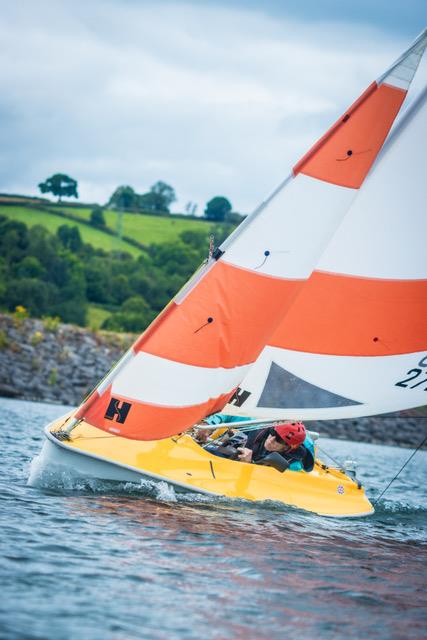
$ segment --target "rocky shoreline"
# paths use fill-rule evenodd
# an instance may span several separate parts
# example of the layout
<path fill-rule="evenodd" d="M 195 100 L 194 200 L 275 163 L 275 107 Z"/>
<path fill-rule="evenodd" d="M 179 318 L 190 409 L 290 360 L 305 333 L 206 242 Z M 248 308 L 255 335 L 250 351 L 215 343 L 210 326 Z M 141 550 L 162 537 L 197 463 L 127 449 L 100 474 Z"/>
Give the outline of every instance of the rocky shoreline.
<path fill-rule="evenodd" d="M 39 320 L 0 314 L 0 396 L 72 405 L 78 405 L 108 371 L 133 341 L 134 337 L 127 334 L 119 334 L 107 332 L 95 332 L 71 325 L 57 323 L 51 319 Z"/>
<path fill-rule="evenodd" d="M 76 406 L 93 388 L 132 343 L 135 336 L 105 332 L 95 332 L 70 325 L 56 323 L 50 319 L 42 320 L 20 318 L 15 315 L 0 314 L 0 396 L 29 400 L 66 404 Z M 410 447 L 417 447 L 427 433 L 427 417 L 377 416 L 338 421 L 322 421 L 310 423 L 310 428 L 335 438 Z"/>

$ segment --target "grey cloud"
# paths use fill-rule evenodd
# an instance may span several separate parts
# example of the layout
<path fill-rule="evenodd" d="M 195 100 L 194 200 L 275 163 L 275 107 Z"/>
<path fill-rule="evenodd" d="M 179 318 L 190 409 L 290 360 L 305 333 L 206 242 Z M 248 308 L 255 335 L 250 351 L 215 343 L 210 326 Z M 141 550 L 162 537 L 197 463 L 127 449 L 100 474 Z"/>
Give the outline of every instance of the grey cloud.
<path fill-rule="evenodd" d="M 37 183 L 52 171 L 67 171 L 79 180 L 82 200 L 106 200 L 117 184 L 128 183 L 141 191 L 160 178 L 174 185 L 180 198 L 180 207 L 191 198 L 202 205 L 217 192 L 228 196 L 238 210 L 249 211 L 268 193 L 309 145 L 338 114 L 407 44 L 406 39 L 385 33 L 375 27 L 324 22 L 315 24 L 285 17 L 269 16 L 229 2 L 226 7 L 212 3 L 201 4 L 99 1 L 21 2 L 1 4 L 3 21 L 0 30 L 0 68 L 3 90 L 0 100 L 2 126 L 0 160 L 0 191 L 19 189 L 35 194 Z"/>

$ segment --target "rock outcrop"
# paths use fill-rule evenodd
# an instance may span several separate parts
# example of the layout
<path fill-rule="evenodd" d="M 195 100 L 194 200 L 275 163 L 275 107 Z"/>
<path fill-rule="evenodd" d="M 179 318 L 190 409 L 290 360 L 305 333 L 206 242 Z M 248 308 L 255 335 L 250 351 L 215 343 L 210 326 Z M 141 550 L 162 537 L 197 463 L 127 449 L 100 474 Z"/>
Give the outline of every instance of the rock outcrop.
<path fill-rule="evenodd" d="M 134 340 L 131 335 L 102 332 L 97 333 L 74 326 L 47 321 L 28 319 L 21 319 L 6 315 L 0 315 L 0 395 L 31 400 L 53 402 L 74 405 L 78 405 L 121 356 Z"/>

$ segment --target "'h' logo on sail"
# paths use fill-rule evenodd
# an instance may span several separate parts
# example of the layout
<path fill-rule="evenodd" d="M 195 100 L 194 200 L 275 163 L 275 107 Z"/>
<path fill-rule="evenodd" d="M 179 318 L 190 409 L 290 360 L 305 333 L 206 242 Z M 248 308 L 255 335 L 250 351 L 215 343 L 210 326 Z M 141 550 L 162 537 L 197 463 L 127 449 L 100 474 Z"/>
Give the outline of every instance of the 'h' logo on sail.
<path fill-rule="evenodd" d="M 243 405 L 243 404 L 251 394 L 251 392 L 244 390 L 239 387 L 237 389 L 229 401 L 229 404 L 234 404 L 234 405 L 239 407 Z"/>
<path fill-rule="evenodd" d="M 115 398 L 111 398 L 111 399 L 104 417 L 109 420 L 114 420 L 119 423 L 124 423 L 131 407 L 131 404 L 124 401 L 120 402 L 121 401 Z"/>

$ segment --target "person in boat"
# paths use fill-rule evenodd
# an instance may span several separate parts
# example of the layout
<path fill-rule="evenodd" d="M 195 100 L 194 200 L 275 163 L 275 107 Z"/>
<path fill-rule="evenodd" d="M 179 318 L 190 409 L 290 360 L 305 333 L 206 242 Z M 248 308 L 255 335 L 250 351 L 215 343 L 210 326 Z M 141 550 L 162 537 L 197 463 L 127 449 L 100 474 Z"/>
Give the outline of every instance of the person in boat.
<path fill-rule="evenodd" d="M 281 424 L 255 432 L 249 433 L 246 445 L 238 449 L 239 453 L 238 457 L 239 461 L 272 466 L 280 471 L 288 470 L 309 472 L 313 470 L 315 458 L 314 444 L 307 432 L 303 423 L 294 421 Z"/>
<path fill-rule="evenodd" d="M 227 447 L 218 450 L 214 443 L 208 445 L 205 449 L 222 457 L 233 457 L 239 461 L 271 466 L 281 471 L 288 469 L 295 471 L 311 471 L 314 466 L 315 454 L 313 441 L 307 433 L 302 422 L 291 421 L 271 427 L 252 431 L 246 434 L 229 430 L 229 438 L 227 442 Z M 218 413 L 206 417 L 203 422 L 211 426 L 233 423 L 250 420 L 250 418 L 237 416 L 232 416 Z M 208 442 L 211 431 L 201 429 L 201 442 Z M 233 449 L 227 451 L 230 444 L 235 446 L 235 455 L 232 454 Z"/>

